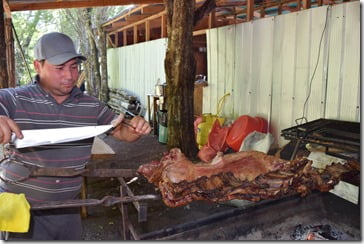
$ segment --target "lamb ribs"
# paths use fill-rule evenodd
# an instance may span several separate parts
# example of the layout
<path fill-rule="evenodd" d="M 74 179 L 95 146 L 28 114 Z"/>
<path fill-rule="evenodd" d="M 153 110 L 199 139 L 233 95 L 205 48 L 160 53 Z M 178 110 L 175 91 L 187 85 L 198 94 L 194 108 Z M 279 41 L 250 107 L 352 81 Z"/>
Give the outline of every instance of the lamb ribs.
<path fill-rule="evenodd" d="M 333 163 L 324 169 L 311 168 L 312 161 L 305 158 L 296 159 L 291 161 L 285 160 L 263 153 L 255 151 L 249 151 L 233 153 L 224 155 L 219 153 L 210 163 L 194 163 L 187 159 L 183 153 L 177 148 L 173 148 L 158 161 L 153 161 L 147 164 L 142 165 L 138 168 L 137 172 L 142 175 L 151 183 L 158 187 L 161 193 L 164 203 L 170 207 L 177 207 L 185 205 L 193 201 L 202 200 L 213 202 L 222 202 L 234 199 L 241 199 L 253 201 L 258 201 L 266 199 L 275 199 L 290 195 L 297 194 L 304 196 L 311 192 L 312 190 L 329 191 L 339 182 L 344 175 L 359 175 L 359 167 L 357 163 L 350 162 L 345 164 Z"/>

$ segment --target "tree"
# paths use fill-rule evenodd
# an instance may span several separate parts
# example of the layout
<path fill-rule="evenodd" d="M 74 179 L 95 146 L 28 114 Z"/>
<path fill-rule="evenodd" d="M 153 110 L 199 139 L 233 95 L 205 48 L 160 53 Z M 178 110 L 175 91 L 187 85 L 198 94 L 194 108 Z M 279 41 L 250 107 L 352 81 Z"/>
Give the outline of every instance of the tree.
<path fill-rule="evenodd" d="M 33 59 L 33 49 L 35 42 L 41 35 L 51 31 L 59 31 L 68 35 L 75 41 L 76 47 L 79 47 L 79 51 L 89 59 L 84 63 L 83 67 L 88 85 L 88 92 L 97 97 L 103 102 L 107 102 L 108 98 L 107 72 L 105 35 L 101 27 L 104 22 L 106 22 L 109 16 L 114 16 L 125 8 L 124 6 L 113 7 L 85 8 L 50 10 L 26 11 L 16 12 L 12 14 L 12 19 L 15 29 L 14 33 L 19 41 L 19 45 L 15 43 L 15 51 L 16 75 L 17 85 L 25 84 L 29 82 L 35 73 L 32 63 Z"/>
<path fill-rule="evenodd" d="M 197 153 L 197 147 L 194 135 L 193 118 L 193 109 L 194 99 L 193 94 L 194 88 L 195 66 L 195 61 L 193 53 L 193 37 L 192 33 L 193 29 L 195 0 L 164 0 L 167 12 L 167 29 L 168 43 L 165 60 L 165 67 L 167 86 L 167 93 L 168 101 L 167 105 L 168 115 L 168 145 L 170 148 L 179 147 L 187 157 L 195 157 Z"/>
<path fill-rule="evenodd" d="M 106 21 L 105 16 L 107 16 L 107 11 L 108 13 L 109 8 L 103 7 L 105 8 L 96 8 L 95 18 L 95 22 L 98 36 L 97 41 L 97 46 L 100 47 L 99 53 L 100 59 L 100 70 L 101 74 L 100 95 L 99 97 L 101 101 L 106 102 L 109 100 L 109 89 L 108 85 L 107 68 L 107 53 L 106 36 L 104 31 L 102 27 L 102 24 Z"/>
<path fill-rule="evenodd" d="M 7 87 L 8 73 L 7 74 L 6 63 L 6 57 L 5 55 L 1 55 L 0 60 L 0 88 L 4 88 Z M 0 41 L 0 49 L 2 50 L 6 50 L 5 36 L 5 32 L 4 13 L 3 8 L 1 8 L 0 11 L 0 35 L 1 40 Z"/>
<path fill-rule="evenodd" d="M 33 48 L 36 41 L 41 34 L 41 30 L 47 31 L 47 27 L 56 24 L 51 11 L 39 10 L 41 11 L 28 11 L 16 12 L 12 14 L 12 19 L 14 27 L 14 34 L 19 42 L 15 44 L 15 60 L 16 70 L 15 74 L 17 82 L 15 83 L 18 85 L 26 84 L 31 81 L 32 77 L 35 73 L 32 63 L 34 53 L 33 52 Z"/>
<path fill-rule="evenodd" d="M 70 36 L 77 36 L 79 40 L 88 40 L 79 43 L 81 51 L 88 59 L 83 66 L 87 84 L 87 92 L 92 95 L 97 97 L 102 101 L 106 103 L 108 99 L 109 88 L 108 87 L 107 63 L 106 40 L 105 34 L 102 28 L 102 24 L 107 21 L 108 16 L 114 16 L 114 14 L 121 11 L 125 7 L 122 6 L 118 7 L 108 7 L 90 8 L 66 9 L 62 11 L 63 17 L 66 21 L 62 21 L 63 29 L 71 32 Z"/>
<path fill-rule="evenodd" d="M 194 98 L 194 83 L 196 70 L 196 66 L 193 51 L 193 26 L 197 24 L 202 17 L 216 7 L 215 0 L 209 0 L 205 1 L 202 6 L 195 11 L 195 0 L 164 0 L 167 13 L 167 26 L 168 44 L 165 61 L 165 67 L 167 86 L 167 93 L 168 101 L 167 105 L 168 113 L 168 146 L 171 148 L 176 147 L 180 148 L 187 157 L 195 158 L 198 150 L 196 145 L 193 122 L 194 122 L 193 110 Z"/>

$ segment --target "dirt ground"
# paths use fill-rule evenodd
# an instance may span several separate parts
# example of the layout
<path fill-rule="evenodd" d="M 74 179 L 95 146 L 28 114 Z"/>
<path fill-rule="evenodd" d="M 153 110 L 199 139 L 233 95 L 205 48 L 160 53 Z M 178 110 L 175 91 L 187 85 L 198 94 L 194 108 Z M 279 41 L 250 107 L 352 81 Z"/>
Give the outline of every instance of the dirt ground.
<path fill-rule="evenodd" d="M 192 222 L 201 217 L 205 217 L 223 210 L 234 208 L 230 205 L 213 204 L 201 202 L 194 202 L 185 206 L 176 208 L 170 208 L 164 205 L 161 200 L 148 200 L 147 217 L 147 221 L 138 223 L 137 212 L 133 204 L 128 204 L 128 212 L 130 220 L 138 235 L 144 235 L 184 223 Z M 167 146 L 158 142 L 157 136 L 150 134 L 133 143 L 120 142 L 111 137 L 104 137 L 103 139 L 116 153 L 110 156 L 99 156 L 92 159 L 88 167 L 103 168 L 130 168 L 134 169 L 138 168 L 141 164 L 148 163 L 153 160 L 160 160 L 164 153 L 168 151 Z M 121 214 L 118 206 L 106 207 L 101 206 L 87 207 L 87 217 L 83 217 L 84 239 L 93 241 L 100 240 L 122 240 L 122 229 Z M 87 198 L 94 198 L 99 199 L 107 195 L 120 196 L 119 188 L 120 184 L 117 178 L 87 178 Z M 136 181 L 128 185 L 135 195 L 152 194 L 159 195 L 152 184 L 148 183 L 141 175 Z"/>
<path fill-rule="evenodd" d="M 157 136 L 151 134 L 141 138 L 137 141 L 132 143 L 121 142 L 110 136 L 101 139 L 110 146 L 114 150 L 115 154 L 107 155 L 94 155 L 88 166 L 91 168 L 115 168 L 136 169 L 140 165 L 154 160 L 158 160 L 162 157 L 164 153 L 168 151 L 167 146 L 158 142 Z M 87 207 L 87 217 L 83 216 L 84 234 L 84 240 L 120 240 L 122 235 L 121 232 L 121 214 L 117 206 L 107 207 L 101 206 Z M 87 198 L 91 198 L 100 199 L 105 196 L 110 195 L 115 196 L 119 196 L 120 194 L 119 190 L 120 184 L 117 178 L 86 178 L 87 192 Z M 139 183 L 135 181 L 135 185 Z"/>

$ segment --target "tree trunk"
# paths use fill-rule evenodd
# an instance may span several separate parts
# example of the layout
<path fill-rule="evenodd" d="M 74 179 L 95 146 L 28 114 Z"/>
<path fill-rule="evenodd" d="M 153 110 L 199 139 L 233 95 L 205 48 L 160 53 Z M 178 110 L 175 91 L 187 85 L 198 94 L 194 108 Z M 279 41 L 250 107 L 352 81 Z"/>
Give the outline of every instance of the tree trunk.
<path fill-rule="evenodd" d="M 194 121 L 193 112 L 194 96 L 193 98 L 195 71 L 195 61 L 193 53 L 193 27 L 195 0 L 164 0 L 167 12 L 167 22 L 168 44 L 165 61 L 165 66 L 167 86 L 168 132 L 168 148 L 179 147 L 185 155 L 190 158 L 195 158 L 198 150 L 195 139 L 193 123 Z"/>
<path fill-rule="evenodd" d="M 92 9 L 86 8 L 84 9 L 83 10 L 83 18 L 85 26 L 90 49 L 90 54 L 89 61 L 91 65 L 93 73 L 94 83 L 94 93 L 96 97 L 100 99 L 101 76 L 100 73 L 99 66 L 100 66 L 98 58 L 98 51 L 95 40 L 95 37 L 93 33 L 91 21 L 91 17 L 89 13 L 89 11 Z"/>
<path fill-rule="evenodd" d="M 10 87 L 15 87 L 16 85 L 15 70 L 15 59 L 14 42 L 12 26 L 12 19 L 10 18 L 5 18 L 5 34 L 6 52 L 7 68 L 8 82 L 7 86 Z"/>
<path fill-rule="evenodd" d="M 5 37 L 5 31 L 4 14 L 4 10 L 2 5 L 1 3 L 0 12 L 0 50 L 2 50 L 2 55 L 0 55 L 0 89 L 8 87 L 8 79 L 7 66 L 7 62 L 5 52 L 6 48 Z"/>
<path fill-rule="evenodd" d="M 100 64 L 101 72 L 101 78 L 100 76 L 101 81 L 100 100 L 105 103 L 107 103 L 109 99 L 109 93 L 107 69 L 107 59 L 106 40 L 106 36 L 104 31 L 102 27 L 102 24 L 106 21 L 101 18 L 106 15 L 104 14 L 107 12 L 107 8 L 97 8 L 96 11 L 96 20 L 95 20 L 97 27 L 98 40 L 97 45 L 99 49 Z"/>

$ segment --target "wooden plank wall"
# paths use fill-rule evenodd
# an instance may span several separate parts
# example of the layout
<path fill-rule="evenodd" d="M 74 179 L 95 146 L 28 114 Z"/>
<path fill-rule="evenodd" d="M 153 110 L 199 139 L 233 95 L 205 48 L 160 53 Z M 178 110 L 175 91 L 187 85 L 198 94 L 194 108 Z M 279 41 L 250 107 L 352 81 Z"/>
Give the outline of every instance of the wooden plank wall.
<path fill-rule="evenodd" d="M 247 114 L 254 116 L 260 116 L 270 120 L 277 146 L 282 146 L 287 142 L 280 137 L 280 130 L 296 125 L 296 121 L 304 115 L 309 121 L 320 118 L 336 119 L 350 121 L 360 121 L 360 2 L 350 2 L 331 6 L 325 6 L 288 14 L 265 18 L 240 24 L 207 30 L 208 69 L 208 86 L 203 89 L 203 113 L 216 113 L 217 102 L 224 94 L 231 93 L 224 104 L 222 115 L 232 121 L 240 115 Z"/>

